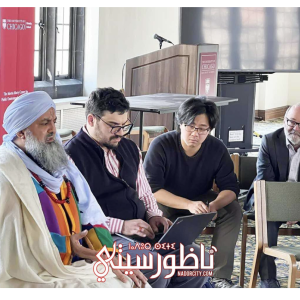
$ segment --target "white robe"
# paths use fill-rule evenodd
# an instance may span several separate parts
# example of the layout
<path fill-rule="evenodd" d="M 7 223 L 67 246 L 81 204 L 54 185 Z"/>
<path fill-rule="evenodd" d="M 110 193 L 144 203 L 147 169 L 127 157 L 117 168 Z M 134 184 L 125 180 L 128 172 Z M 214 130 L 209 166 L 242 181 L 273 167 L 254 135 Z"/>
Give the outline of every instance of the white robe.
<path fill-rule="evenodd" d="M 98 284 L 96 275 L 93 272 L 93 264 L 89 264 L 84 261 L 77 262 L 69 266 L 63 265 L 58 249 L 52 240 L 51 236 L 45 221 L 39 198 L 29 172 L 22 161 L 19 156 L 1 145 L 0 150 L 0 287 L 87 287 L 132 287 L 132 281 L 128 278 L 127 283 L 122 283 L 114 274 L 111 269 L 106 277 L 106 282 Z M 100 268 L 97 269 L 101 272 Z"/>

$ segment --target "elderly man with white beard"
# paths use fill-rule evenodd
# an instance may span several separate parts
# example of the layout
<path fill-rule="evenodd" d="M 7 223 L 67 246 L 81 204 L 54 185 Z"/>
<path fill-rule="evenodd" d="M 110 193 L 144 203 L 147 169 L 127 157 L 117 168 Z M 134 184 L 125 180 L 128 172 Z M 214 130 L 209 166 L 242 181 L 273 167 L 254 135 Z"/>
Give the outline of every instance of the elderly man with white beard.
<path fill-rule="evenodd" d="M 21 96 L 12 102 L 5 112 L 3 126 L 8 134 L 3 137 L 4 142 L 0 149 L 0 287 L 131 287 L 133 282 L 139 287 L 147 281 L 146 277 L 138 270 L 129 275 L 132 281 L 119 270 L 109 270 L 105 282 L 98 282 L 93 270 L 93 264 L 88 261 L 98 261 L 96 255 L 104 245 L 112 252 L 113 241 L 106 225 L 106 218 L 92 193 L 85 179 L 76 167 L 68 158 L 63 148 L 55 127 L 56 119 L 55 104 L 46 92 L 33 92 Z M 102 273 L 104 269 L 102 265 L 97 271 Z"/>
<path fill-rule="evenodd" d="M 286 182 L 300 182 L 300 174 L 299 170 L 300 160 L 300 104 L 297 104 L 290 107 L 286 112 L 284 119 L 284 127 L 277 130 L 264 136 L 261 145 L 259 152 L 257 164 L 257 176 L 254 181 L 259 180 Z M 279 288 L 280 284 L 276 278 L 276 267 L 274 257 L 268 256 L 263 254 L 261 260 L 259 271 L 261 279 L 260 287 L 267 288 Z M 268 239 L 269 247 L 277 246 L 278 233 L 279 228 L 284 222 L 268 222 Z M 244 208 L 249 211 L 253 206 L 254 201 L 253 188 L 253 183 L 248 194 Z M 292 220 L 286 220 L 288 225 L 291 225 L 297 223 Z"/>

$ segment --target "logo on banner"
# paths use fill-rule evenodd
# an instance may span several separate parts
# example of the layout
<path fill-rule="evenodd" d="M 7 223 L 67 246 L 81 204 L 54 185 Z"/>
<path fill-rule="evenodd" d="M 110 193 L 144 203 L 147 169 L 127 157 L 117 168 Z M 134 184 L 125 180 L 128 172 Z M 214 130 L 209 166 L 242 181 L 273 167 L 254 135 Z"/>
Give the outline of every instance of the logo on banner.
<path fill-rule="evenodd" d="M 3 19 L 2 25 L 3 29 L 12 30 L 23 30 L 30 29 L 32 28 L 32 24 L 31 22 L 27 22 L 24 20 L 13 20 Z"/>

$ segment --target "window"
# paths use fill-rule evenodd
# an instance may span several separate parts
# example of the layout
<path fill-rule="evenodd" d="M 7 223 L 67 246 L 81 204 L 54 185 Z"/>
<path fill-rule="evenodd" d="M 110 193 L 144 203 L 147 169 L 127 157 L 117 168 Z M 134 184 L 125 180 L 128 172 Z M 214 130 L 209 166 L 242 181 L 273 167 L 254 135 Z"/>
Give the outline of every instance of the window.
<path fill-rule="evenodd" d="M 41 11 L 40 7 L 36 7 L 35 10 L 35 27 L 34 54 L 34 76 L 35 80 L 41 80 L 41 64 L 40 60 L 41 54 L 40 56 L 41 44 L 41 32 L 39 22 L 40 24 L 41 15 Z"/>
<path fill-rule="evenodd" d="M 34 68 L 35 90 L 43 90 L 49 93 L 52 98 L 71 97 L 82 95 L 83 62 L 84 40 L 84 8 L 56 7 L 41 8 L 37 7 L 35 10 L 35 36 L 34 59 Z M 70 89 L 71 84 L 75 89 Z"/>
<path fill-rule="evenodd" d="M 56 66 L 55 77 L 69 77 L 69 61 L 70 51 L 69 53 L 70 45 L 70 13 L 72 9 L 68 7 L 57 7 L 56 30 Z"/>

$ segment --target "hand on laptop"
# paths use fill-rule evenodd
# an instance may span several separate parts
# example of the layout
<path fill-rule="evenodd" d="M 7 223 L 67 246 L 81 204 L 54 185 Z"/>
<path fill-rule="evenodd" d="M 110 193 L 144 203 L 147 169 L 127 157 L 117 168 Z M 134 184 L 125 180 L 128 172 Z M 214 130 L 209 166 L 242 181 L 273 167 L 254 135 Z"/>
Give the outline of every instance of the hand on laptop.
<path fill-rule="evenodd" d="M 149 219 L 149 223 L 153 231 L 156 233 L 160 232 L 159 228 L 162 227 L 163 229 L 163 233 L 165 233 L 172 224 L 172 222 L 168 219 L 164 217 L 158 216 L 154 216 Z"/>
<path fill-rule="evenodd" d="M 209 212 L 209 208 L 204 202 L 200 201 L 190 201 L 187 208 L 192 214 L 196 214 L 207 213 Z"/>
<path fill-rule="evenodd" d="M 152 239 L 156 236 L 155 235 L 150 225 L 144 221 L 140 219 L 136 219 L 132 220 L 124 221 L 121 233 L 125 235 L 137 235 L 142 237 L 146 237 L 146 236 Z"/>

